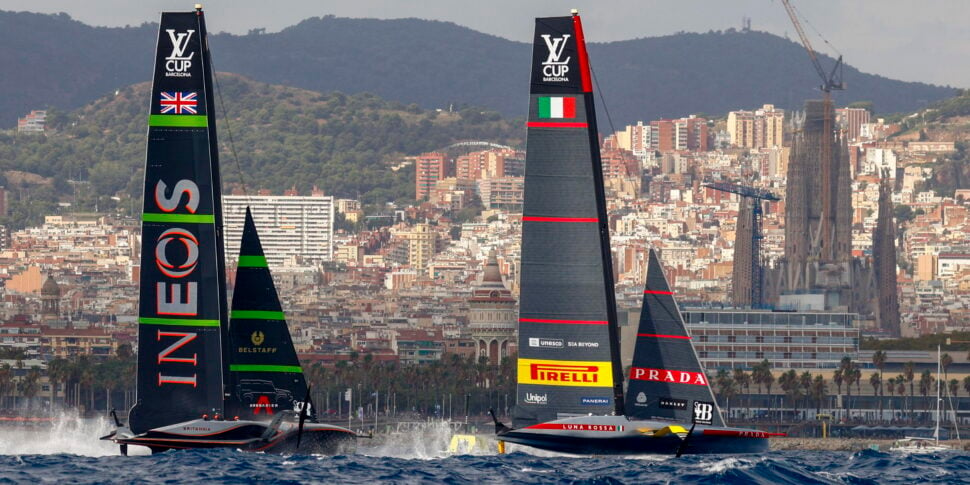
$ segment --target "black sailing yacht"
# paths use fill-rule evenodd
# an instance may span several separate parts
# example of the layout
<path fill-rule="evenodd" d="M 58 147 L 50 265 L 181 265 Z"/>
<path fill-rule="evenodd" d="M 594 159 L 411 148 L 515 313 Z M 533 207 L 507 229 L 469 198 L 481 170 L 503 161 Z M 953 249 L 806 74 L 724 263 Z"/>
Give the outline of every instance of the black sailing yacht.
<path fill-rule="evenodd" d="M 212 74 L 203 13 L 199 5 L 194 12 L 162 13 L 157 49 L 149 121 L 142 232 L 137 379 L 137 400 L 124 425 L 115 417 L 118 429 L 103 438 L 120 444 L 124 455 L 128 445 L 143 445 L 156 452 L 172 449 L 228 447 L 254 451 L 337 454 L 355 451 L 357 434 L 345 428 L 317 423 L 309 393 L 251 215 L 247 208 L 231 311 L 226 311 L 227 292 L 220 179 L 212 91 Z"/>
<path fill-rule="evenodd" d="M 655 454 L 760 452 L 767 449 L 768 432 L 726 427 L 694 350 L 655 253 L 651 252 L 647 285 L 628 393 L 624 396 L 607 215 L 590 73 L 580 17 L 574 12 L 571 17 L 536 18 L 528 127 L 520 277 L 519 351 L 517 369 L 517 400 L 511 429 L 495 420 L 499 442 L 511 442 L 554 451 L 582 454 Z"/>

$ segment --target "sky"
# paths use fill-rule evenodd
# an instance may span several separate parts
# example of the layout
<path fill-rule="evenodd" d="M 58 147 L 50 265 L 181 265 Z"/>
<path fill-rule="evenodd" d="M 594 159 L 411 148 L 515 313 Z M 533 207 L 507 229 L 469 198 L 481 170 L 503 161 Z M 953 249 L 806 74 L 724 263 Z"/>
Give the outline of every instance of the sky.
<path fill-rule="evenodd" d="M 740 28 L 744 17 L 750 18 L 752 29 L 798 39 L 780 0 L 467 0 L 210 0 L 204 3 L 210 32 L 227 32 L 242 34 L 255 27 L 275 32 L 309 17 L 328 15 L 362 18 L 418 18 L 448 21 L 482 32 L 522 42 L 531 40 L 533 17 L 568 15 L 570 7 L 580 9 L 588 42 L 604 42 L 665 35 L 681 31 L 694 32 Z M 970 86 L 970 0 L 791 0 L 807 22 L 802 23 L 817 51 L 832 55 L 844 54 L 845 62 L 863 71 L 905 81 L 920 81 L 965 88 Z M 0 0 L 0 10 L 52 13 L 65 12 L 77 20 L 95 26 L 125 26 L 157 21 L 162 10 L 190 10 L 195 3 L 183 0 Z"/>

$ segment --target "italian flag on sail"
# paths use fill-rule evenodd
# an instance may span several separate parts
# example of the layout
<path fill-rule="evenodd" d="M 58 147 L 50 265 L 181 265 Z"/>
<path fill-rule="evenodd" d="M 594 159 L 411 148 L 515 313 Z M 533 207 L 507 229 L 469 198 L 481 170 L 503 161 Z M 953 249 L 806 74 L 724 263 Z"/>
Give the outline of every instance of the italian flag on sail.
<path fill-rule="evenodd" d="M 538 100 L 538 114 L 539 118 L 551 119 L 576 118 L 576 97 L 540 97 Z"/>

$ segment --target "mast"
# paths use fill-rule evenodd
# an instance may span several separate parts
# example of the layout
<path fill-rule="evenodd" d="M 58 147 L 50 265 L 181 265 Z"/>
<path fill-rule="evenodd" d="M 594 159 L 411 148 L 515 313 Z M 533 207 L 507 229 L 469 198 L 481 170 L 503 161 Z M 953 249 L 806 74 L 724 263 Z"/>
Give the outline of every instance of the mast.
<path fill-rule="evenodd" d="M 219 153 L 215 119 L 215 95 L 211 57 L 201 3 L 195 5 L 202 35 L 202 50 L 204 58 L 203 67 L 203 77 L 206 107 L 207 112 L 212 114 L 212 121 L 207 128 L 209 139 L 209 150 L 211 177 L 215 196 L 213 200 L 214 208 L 214 219 L 216 242 L 216 259 L 218 282 L 222 297 L 218 302 L 223 310 L 219 312 L 220 318 L 220 330 L 222 346 L 221 355 L 221 365 L 223 373 L 223 383 L 229 383 L 229 319 L 226 302 L 226 291 L 228 287 L 226 279 L 226 262 L 224 238 L 224 217 L 222 205 Z M 228 397 L 228 392 L 223 394 Z"/>
<path fill-rule="evenodd" d="M 223 336 L 227 322 L 224 253 L 221 231 L 221 191 L 216 154 L 211 72 L 208 55 L 205 24 L 200 5 L 192 12 L 162 12 L 156 52 L 148 131 L 142 225 L 137 385 L 137 402 L 129 413 L 129 426 L 135 433 L 196 418 L 207 413 L 222 413 L 224 408 Z"/>
<path fill-rule="evenodd" d="M 940 368 L 942 365 L 942 361 L 943 357 L 940 353 L 940 347 L 938 344 L 936 347 L 936 427 L 933 431 L 933 437 L 938 443 L 940 440 L 940 402 L 942 398 L 940 396 Z"/>
<path fill-rule="evenodd" d="M 572 415 L 623 413 L 622 380 L 608 223 L 590 74 L 580 18 L 574 12 L 573 16 L 537 18 L 533 49 L 527 143 L 520 282 L 519 347 L 517 370 L 517 398 L 512 425 L 520 427 Z"/>

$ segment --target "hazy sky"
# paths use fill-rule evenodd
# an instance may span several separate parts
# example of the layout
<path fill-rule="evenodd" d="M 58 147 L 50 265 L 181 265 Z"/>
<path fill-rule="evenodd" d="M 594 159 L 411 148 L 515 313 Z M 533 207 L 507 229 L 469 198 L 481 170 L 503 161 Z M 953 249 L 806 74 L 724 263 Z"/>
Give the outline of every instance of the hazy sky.
<path fill-rule="evenodd" d="M 449 21 L 480 31 L 519 41 L 529 41 L 533 26 L 531 17 L 568 14 L 570 7 L 580 8 L 589 42 L 610 41 L 669 34 L 680 31 L 700 32 L 740 27 L 743 16 L 751 18 L 752 28 L 798 39 L 780 0 L 482 0 L 469 1 L 449 0 L 210 0 L 205 2 L 210 32 L 244 33 L 251 28 L 264 27 L 269 31 L 277 31 L 308 17 L 332 14 L 343 17 L 388 18 L 414 17 Z M 846 62 L 864 71 L 902 80 L 970 87 L 970 0 L 791 0 L 811 25 L 805 26 L 816 49 L 831 55 L 835 53 L 816 33 L 815 28 L 844 55 Z M 164 0 L 0 0 L 0 9 L 49 13 L 64 12 L 85 23 L 101 26 L 136 25 L 146 21 L 157 21 L 159 11 L 191 9 L 195 2 Z"/>

